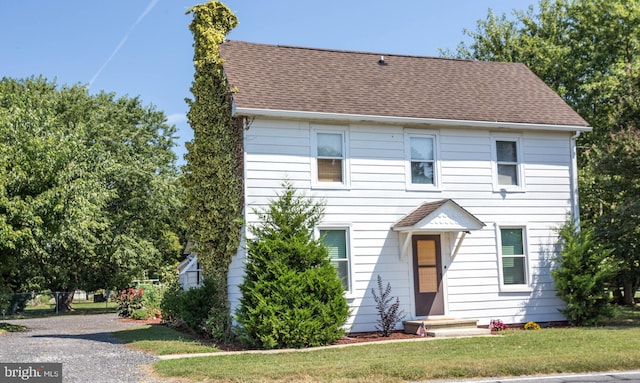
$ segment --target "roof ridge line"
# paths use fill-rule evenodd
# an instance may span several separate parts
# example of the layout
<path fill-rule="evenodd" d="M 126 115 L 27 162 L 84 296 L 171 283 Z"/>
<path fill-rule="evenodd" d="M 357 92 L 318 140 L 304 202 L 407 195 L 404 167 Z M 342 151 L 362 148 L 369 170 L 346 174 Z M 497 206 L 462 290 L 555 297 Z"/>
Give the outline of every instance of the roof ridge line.
<path fill-rule="evenodd" d="M 247 44 L 262 46 L 267 46 L 281 48 L 328 52 L 345 53 L 365 55 L 371 55 L 395 57 L 416 58 L 423 59 L 446 60 L 451 61 L 470 62 L 497 63 L 522 64 L 517 62 L 509 62 L 487 61 L 457 58 L 443 57 L 424 55 L 395 53 L 373 52 L 363 51 L 344 49 L 326 48 L 301 46 L 282 44 L 261 43 L 239 40 L 228 39 L 224 41 L 234 43 L 232 42 Z"/>

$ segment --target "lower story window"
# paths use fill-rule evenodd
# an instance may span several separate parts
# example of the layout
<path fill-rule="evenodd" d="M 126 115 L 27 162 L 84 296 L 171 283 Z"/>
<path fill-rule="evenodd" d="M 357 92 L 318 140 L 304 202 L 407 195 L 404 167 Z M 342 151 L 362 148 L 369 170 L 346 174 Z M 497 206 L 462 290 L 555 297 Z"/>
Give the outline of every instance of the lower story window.
<path fill-rule="evenodd" d="M 501 242 L 502 272 L 504 285 L 527 285 L 527 267 L 525 247 L 524 232 L 524 228 L 500 228 Z"/>
<path fill-rule="evenodd" d="M 331 263 L 335 267 L 339 277 L 341 280 L 346 292 L 350 290 L 350 270 L 348 248 L 348 231 L 345 229 L 321 229 L 320 232 L 321 239 L 323 243 L 328 250 Z"/>

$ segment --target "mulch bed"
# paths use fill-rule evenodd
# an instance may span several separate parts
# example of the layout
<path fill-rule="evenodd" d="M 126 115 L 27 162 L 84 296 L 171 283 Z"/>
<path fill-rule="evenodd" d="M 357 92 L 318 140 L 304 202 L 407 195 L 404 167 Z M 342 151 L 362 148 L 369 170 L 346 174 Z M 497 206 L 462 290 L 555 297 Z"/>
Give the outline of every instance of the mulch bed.
<path fill-rule="evenodd" d="M 385 337 L 378 333 L 365 333 L 349 334 L 344 336 L 335 342 L 334 345 L 343 345 L 364 343 L 368 342 L 389 341 L 393 340 L 416 339 L 421 338 L 420 336 L 413 334 L 407 334 L 401 331 L 397 331 L 392 333 L 391 333 L 389 337 Z M 239 342 L 231 344 L 216 344 L 216 347 L 224 351 L 242 351 L 247 350 Z"/>
<path fill-rule="evenodd" d="M 122 322 L 133 323 L 142 324 L 140 325 L 149 324 L 162 324 L 162 319 L 160 318 L 151 318 L 143 320 L 139 320 L 128 318 L 118 318 L 118 320 Z"/>
<path fill-rule="evenodd" d="M 350 334 L 339 339 L 335 344 L 348 344 L 370 342 L 382 341 L 395 340 L 416 339 L 423 338 L 415 334 L 411 334 L 405 333 L 401 331 L 395 331 L 391 333 L 389 337 L 385 337 L 380 333 L 364 333 Z"/>
<path fill-rule="evenodd" d="M 401 331 L 393 331 L 389 337 L 385 337 L 380 333 L 371 332 L 369 333 L 354 333 L 346 335 L 339 339 L 334 344 L 339 345 L 343 345 L 372 342 L 396 340 L 415 339 L 421 338 L 420 336 L 413 334 L 408 334 Z M 119 321 L 144 325 L 148 324 L 155 325 L 163 325 L 163 322 L 161 318 L 152 318 L 144 320 L 137 320 L 129 318 L 118 318 Z M 234 343 L 226 344 L 216 344 L 216 347 L 224 351 L 240 351 L 247 350 L 238 342 Z M 212 344 L 210 340 L 199 337 L 197 335 L 188 333 L 188 335 L 204 343 Z"/>

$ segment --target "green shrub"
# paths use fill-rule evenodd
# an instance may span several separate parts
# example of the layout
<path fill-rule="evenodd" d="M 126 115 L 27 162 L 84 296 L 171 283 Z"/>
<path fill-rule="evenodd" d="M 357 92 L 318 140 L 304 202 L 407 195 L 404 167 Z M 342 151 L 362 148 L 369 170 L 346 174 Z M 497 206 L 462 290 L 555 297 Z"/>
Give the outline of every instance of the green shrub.
<path fill-rule="evenodd" d="M 217 341 L 225 341 L 229 336 L 231 326 L 228 314 L 229 310 L 226 301 L 226 297 L 220 297 L 223 290 L 219 288 L 219 284 L 214 278 L 206 277 L 202 286 L 184 291 L 177 280 L 171 281 L 164 292 L 160 306 L 163 319 L 176 328 L 186 328 Z"/>
<path fill-rule="evenodd" d="M 262 224 L 248 228 L 255 237 L 247 242 L 248 251 L 245 280 L 240 287 L 242 294 L 241 303 L 236 315 L 239 325 L 237 330 L 241 340 L 249 347 L 264 348 L 278 348 L 318 346 L 333 343 L 344 334 L 343 326 L 350 314 L 344 295 L 344 289 L 335 269 L 330 262 L 327 249 L 319 240 L 313 238 L 313 230 L 323 216 L 324 206 L 296 194 L 291 184 L 285 183 L 283 193 L 264 211 L 255 211 Z"/>
<path fill-rule="evenodd" d="M 143 284 L 139 286 L 143 291 L 143 307 L 147 308 L 152 310 L 159 311 L 164 291 L 163 285 Z"/>
<path fill-rule="evenodd" d="M 229 308 L 226 299 L 217 299 L 213 304 L 209 311 L 208 317 L 207 318 L 202 326 L 202 329 L 206 335 L 217 341 L 227 342 L 233 339 L 232 328 L 232 324 L 229 315 Z"/>
<path fill-rule="evenodd" d="M 203 333 L 205 323 L 209 316 L 209 313 L 212 307 L 215 306 L 214 300 L 217 295 L 217 284 L 215 280 L 208 277 L 204 279 L 202 286 L 195 288 L 191 288 L 185 291 L 179 316 L 184 322 L 187 327 L 196 332 Z"/>
<path fill-rule="evenodd" d="M 160 303 L 160 309 L 163 320 L 170 322 L 176 321 L 181 318 L 182 307 L 183 305 L 184 292 L 182 287 L 177 279 L 176 279 L 169 282 L 166 287 Z"/>
<path fill-rule="evenodd" d="M 136 288 L 129 288 L 121 291 L 116 297 L 118 304 L 117 313 L 122 317 L 131 317 L 132 319 L 145 319 L 153 317 L 160 312 L 162 299 L 164 292 L 162 285 L 144 284 Z M 134 313 L 136 317 L 134 318 Z"/>
<path fill-rule="evenodd" d="M 119 316 L 124 317 L 130 317 L 135 310 L 140 310 L 143 306 L 143 291 L 144 290 L 140 289 L 129 288 L 121 291 L 117 298 L 118 306 L 117 311 Z"/>
<path fill-rule="evenodd" d="M 613 309 L 609 301 L 609 295 L 605 288 L 616 272 L 615 264 L 610 257 L 611 250 L 606 249 L 593 238 L 592 230 L 585 228 L 579 229 L 572 221 L 568 221 L 559 231 L 560 243 L 562 247 L 560 251 L 561 256 L 557 259 L 558 265 L 552 272 L 558 295 L 566 304 L 566 308 L 561 311 L 572 325 L 596 325 L 604 317 L 611 317 Z"/>
<path fill-rule="evenodd" d="M 150 310 L 146 308 L 140 308 L 142 309 L 137 309 L 132 312 L 130 316 L 131 319 L 140 320 L 144 320 L 150 318 L 154 316 L 153 310 Z"/>

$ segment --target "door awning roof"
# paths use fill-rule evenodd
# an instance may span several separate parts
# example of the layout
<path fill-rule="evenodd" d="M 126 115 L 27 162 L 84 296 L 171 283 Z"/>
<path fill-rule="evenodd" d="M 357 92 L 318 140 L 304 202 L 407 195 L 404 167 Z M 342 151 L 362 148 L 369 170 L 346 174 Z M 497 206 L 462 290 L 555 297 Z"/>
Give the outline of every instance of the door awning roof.
<path fill-rule="evenodd" d="M 392 230 L 400 232 L 454 232 L 480 230 L 486 225 L 483 222 L 463 208 L 450 198 L 437 201 L 424 203 L 403 217 L 392 225 Z"/>

